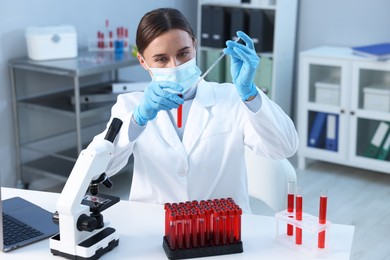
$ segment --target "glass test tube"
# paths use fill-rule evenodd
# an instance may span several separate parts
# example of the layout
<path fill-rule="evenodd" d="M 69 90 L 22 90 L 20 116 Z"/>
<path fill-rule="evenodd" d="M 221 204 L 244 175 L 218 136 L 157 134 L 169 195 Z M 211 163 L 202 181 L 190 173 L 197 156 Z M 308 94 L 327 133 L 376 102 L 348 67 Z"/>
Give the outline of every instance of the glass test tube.
<path fill-rule="evenodd" d="M 234 223 L 235 211 L 233 207 L 231 206 L 228 211 L 228 240 L 230 244 L 233 244 L 234 240 Z"/>
<path fill-rule="evenodd" d="M 185 242 L 185 246 L 186 248 L 190 248 L 191 242 L 191 225 L 190 212 L 187 208 L 187 210 L 184 215 L 184 226 Z"/>
<path fill-rule="evenodd" d="M 204 211 L 200 211 L 199 216 L 199 227 L 199 242 L 201 247 L 204 247 L 205 245 L 205 231 L 206 227 L 205 220 L 205 213 Z"/>
<path fill-rule="evenodd" d="M 223 209 L 222 212 L 220 222 L 220 230 L 222 243 L 224 246 L 227 242 L 227 209 Z"/>
<path fill-rule="evenodd" d="M 296 191 L 296 211 L 295 209 L 296 220 L 302 220 L 303 201 L 302 194 L 302 188 L 297 188 Z M 297 226 L 295 231 L 296 235 L 295 236 L 296 244 L 301 245 L 302 243 L 302 229 L 298 227 Z"/>
<path fill-rule="evenodd" d="M 214 221 L 213 225 L 214 233 L 214 243 L 215 245 L 219 245 L 220 243 L 220 211 L 221 210 L 217 209 L 215 210 L 214 211 Z"/>
<path fill-rule="evenodd" d="M 241 242 L 241 220 L 242 210 L 238 205 L 236 209 L 235 224 L 235 237 L 237 242 Z"/>
<path fill-rule="evenodd" d="M 326 220 L 327 204 L 327 190 L 321 190 L 320 192 L 320 196 L 319 215 L 319 223 L 322 224 L 326 224 Z M 321 231 L 318 235 L 318 248 L 325 248 L 325 230 L 323 231 Z"/>
<path fill-rule="evenodd" d="M 198 247 L 198 215 L 196 211 L 195 210 L 191 212 L 191 223 L 192 241 L 192 245 L 194 248 Z"/>
<path fill-rule="evenodd" d="M 295 191 L 295 181 L 291 180 L 288 181 L 287 194 L 287 212 L 292 214 L 288 216 L 291 218 L 293 218 L 294 207 Z M 287 224 L 287 234 L 288 236 L 292 236 L 293 234 L 293 225 L 291 224 Z"/>
<path fill-rule="evenodd" d="M 176 225 L 177 231 L 177 247 L 178 249 L 182 249 L 183 248 L 184 226 L 184 217 L 182 212 L 178 212 L 177 217 Z"/>
<path fill-rule="evenodd" d="M 165 236 L 167 237 L 169 236 L 170 226 L 169 220 L 169 216 L 171 212 L 170 207 L 171 207 L 170 203 L 165 203 L 164 207 L 165 211 Z"/>
<path fill-rule="evenodd" d="M 169 244 L 171 249 L 174 250 L 176 249 L 176 215 L 174 212 L 171 212 L 169 218 L 170 225 L 169 238 Z"/>
<path fill-rule="evenodd" d="M 179 105 L 178 109 L 177 107 L 177 127 L 180 128 L 182 127 L 182 105 Z M 179 94 L 179 97 L 183 97 L 183 95 L 181 94 Z"/>

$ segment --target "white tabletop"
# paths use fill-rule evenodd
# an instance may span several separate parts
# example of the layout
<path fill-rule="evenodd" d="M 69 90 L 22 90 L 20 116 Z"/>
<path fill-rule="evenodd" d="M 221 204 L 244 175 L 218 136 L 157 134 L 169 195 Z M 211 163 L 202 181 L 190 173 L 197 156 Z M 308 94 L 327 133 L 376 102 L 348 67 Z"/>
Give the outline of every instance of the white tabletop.
<path fill-rule="evenodd" d="M 162 246 L 162 240 L 164 233 L 164 206 L 152 204 L 125 201 L 121 201 L 103 212 L 104 220 L 109 222 L 109 226 L 114 228 L 118 231 L 120 236 L 119 245 L 100 259 L 167 259 Z M 242 239 L 244 249 L 243 253 L 203 258 L 208 260 L 217 259 L 318 259 L 349 259 L 353 239 L 354 227 L 347 225 L 332 224 L 327 236 L 328 246 L 326 253 L 319 255 L 307 255 L 276 242 L 276 218 L 256 215 L 243 215 L 242 217 Z M 48 239 L 41 241 L 6 253 L 0 252 L 0 259 L 44 259 L 61 259 L 51 254 Z M 52 212 L 55 212 L 56 200 L 60 194 L 8 188 L 2 188 L 2 199 L 18 196 L 26 199 Z"/>

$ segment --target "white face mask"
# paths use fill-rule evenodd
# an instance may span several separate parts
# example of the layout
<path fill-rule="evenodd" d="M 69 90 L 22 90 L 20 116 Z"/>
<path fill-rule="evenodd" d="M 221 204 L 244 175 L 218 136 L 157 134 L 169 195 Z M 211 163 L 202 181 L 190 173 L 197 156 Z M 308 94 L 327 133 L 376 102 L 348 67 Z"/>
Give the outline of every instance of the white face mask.
<path fill-rule="evenodd" d="M 146 66 L 150 71 L 152 75 L 152 79 L 156 81 L 169 81 L 177 83 L 183 87 L 183 92 L 190 88 L 199 78 L 201 74 L 201 70 L 197 67 L 195 58 L 194 58 L 174 68 L 151 68 L 145 63 Z"/>

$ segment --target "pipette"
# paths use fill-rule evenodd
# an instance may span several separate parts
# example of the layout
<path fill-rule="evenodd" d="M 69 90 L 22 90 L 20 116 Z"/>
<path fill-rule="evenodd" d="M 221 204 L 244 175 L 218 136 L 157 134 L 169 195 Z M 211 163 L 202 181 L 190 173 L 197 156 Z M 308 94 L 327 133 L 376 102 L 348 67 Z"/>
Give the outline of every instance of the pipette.
<path fill-rule="evenodd" d="M 195 85 L 197 87 L 200 82 L 200 81 L 204 79 L 211 71 L 226 55 L 227 54 L 223 52 L 217 59 L 206 71 L 198 80 Z M 179 105 L 178 109 L 177 110 L 177 127 L 180 128 L 182 127 L 182 105 Z M 237 42 L 241 39 L 238 36 L 234 42 Z"/>
<path fill-rule="evenodd" d="M 196 84 L 197 85 L 198 85 L 200 81 L 204 79 L 209 73 L 226 55 L 227 54 L 223 52 L 218 58 L 206 71 L 199 79 Z M 238 36 L 234 42 L 238 42 L 240 40 L 240 36 L 239 38 Z"/>

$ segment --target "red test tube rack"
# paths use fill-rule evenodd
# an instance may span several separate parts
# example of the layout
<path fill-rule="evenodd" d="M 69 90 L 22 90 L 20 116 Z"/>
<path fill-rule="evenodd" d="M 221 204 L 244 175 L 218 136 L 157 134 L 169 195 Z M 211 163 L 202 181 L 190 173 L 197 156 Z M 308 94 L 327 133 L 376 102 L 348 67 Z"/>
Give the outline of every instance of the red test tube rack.
<path fill-rule="evenodd" d="M 163 247 L 168 259 L 180 259 L 221 255 L 237 253 L 243 252 L 243 245 L 241 239 L 241 221 L 242 209 L 236 204 L 232 198 L 223 198 L 219 199 L 196 201 L 191 201 L 176 203 L 167 203 L 164 205 L 165 213 L 165 234 L 163 240 Z"/>
<path fill-rule="evenodd" d="M 325 235 L 331 224 L 326 218 L 327 196 L 326 191 L 321 191 L 320 195 L 319 218 L 303 212 L 303 201 L 302 190 L 297 189 L 295 196 L 295 208 L 293 214 L 289 208 L 275 214 L 276 222 L 276 241 L 297 251 L 307 254 L 311 256 L 316 255 L 322 255 L 328 252 L 328 246 L 326 246 Z M 288 229 L 282 228 L 287 224 L 288 228 L 291 225 L 295 231 L 293 236 Z"/>

